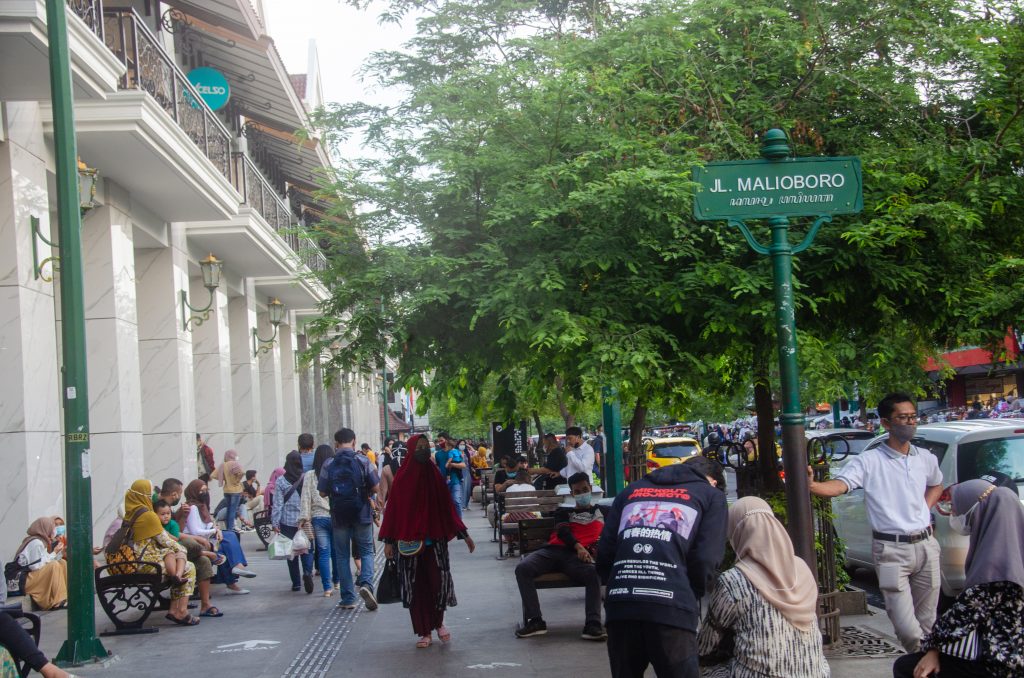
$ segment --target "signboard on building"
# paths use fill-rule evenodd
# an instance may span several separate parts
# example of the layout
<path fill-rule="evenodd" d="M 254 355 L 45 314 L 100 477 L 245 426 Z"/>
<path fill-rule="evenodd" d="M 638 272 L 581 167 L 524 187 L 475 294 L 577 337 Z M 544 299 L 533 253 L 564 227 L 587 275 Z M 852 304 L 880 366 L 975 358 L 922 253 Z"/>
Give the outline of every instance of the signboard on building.
<path fill-rule="evenodd" d="M 791 158 L 770 162 L 763 160 L 712 162 L 693 170 L 694 179 L 701 187 L 695 196 L 694 214 L 698 220 L 761 219 L 784 215 L 790 217 L 847 214 L 860 212 L 863 207 L 861 163 L 858 157 Z"/>
<path fill-rule="evenodd" d="M 493 422 L 491 426 L 491 436 L 493 447 L 493 457 L 496 462 L 505 454 L 514 455 L 525 455 L 527 451 L 527 432 L 525 419 L 516 426 L 514 422 L 505 423 L 499 422 Z"/>
<path fill-rule="evenodd" d="M 217 69 L 209 67 L 201 67 L 191 70 L 188 74 L 188 79 L 211 110 L 215 111 L 226 105 L 230 98 L 230 88 L 226 77 Z"/>

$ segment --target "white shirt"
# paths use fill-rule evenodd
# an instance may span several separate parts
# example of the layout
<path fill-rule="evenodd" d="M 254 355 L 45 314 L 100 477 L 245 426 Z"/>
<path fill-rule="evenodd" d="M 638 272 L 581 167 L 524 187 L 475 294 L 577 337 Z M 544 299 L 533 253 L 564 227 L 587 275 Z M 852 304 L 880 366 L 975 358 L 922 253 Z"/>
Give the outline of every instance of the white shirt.
<path fill-rule="evenodd" d="M 536 487 L 530 484 L 524 483 L 520 483 L 511 485 L 506 488 L 506 493 L 510 493 L 530 491 L 535 491 Z"/>
<path fill-rule="evenodd" d="M 185 534 L 207 538 L 210 538 L 216 531 L 216 526 L 213 522 L 205 523 L 201 520 L 199 508 L 193 505 L 190 510 L 186 521 L 186 525 L 182 526 L 182 530 Z"/>
<path fill-rule="evenodd" d="M 928 487 L 941 485 L 943 478 L 937 459 L 930 451 L 911 445 L 908 455 L 904 455 L 883 443 L 877 447 L 853 457 L 839 469 L 835 478 L 842 481 L 852 490 L 863 488 L 868 517 L 873 530 L 881 533 L 906 535 L 922 531 L 930 526 L 930 511 L 924 496 Z"/>
<path fill-rule="evenodd" d="M 23 551 L 18 555 L 18 564 L 22 566 L 27 566 L 30 571 L 35 571 L 41 569 L 50 562 L 59 558 L 58 554 L 49 552 L 46 546 L 42 540 L 36 538 L 29 542 Z"/>
<path fill-rule="evenodd" d="M 589 443 L 583 442 L 579 447 L 567 452 L 567 457 L 568 465 L 560 471 L 561 476 L 568 479 L 576 473 L 585 473 L 589 479 L 592 474 L 595 461 L 595 453 Z"/>

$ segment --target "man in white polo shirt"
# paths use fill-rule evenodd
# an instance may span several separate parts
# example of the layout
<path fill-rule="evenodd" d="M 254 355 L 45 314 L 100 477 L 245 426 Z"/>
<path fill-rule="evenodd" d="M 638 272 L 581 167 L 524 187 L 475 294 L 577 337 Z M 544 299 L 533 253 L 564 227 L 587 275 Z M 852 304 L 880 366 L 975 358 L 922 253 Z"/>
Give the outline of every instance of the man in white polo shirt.
<path fill-rule="evenodd" d="M 810 492 L 817 496 L 834 497 L 863 487 L 868 517 L 873 531 L 872 553 L 888 616 L 900 641 L 907 652 L 918 652 L 922 637 L 930 632 L 935 620 L 940 584 L 938 543 L 932 535 L 930 510 L 942 493 L 942 476 L 936 457 L 929 451 L 910 444 L 916 432 L 916 406 L 911 397 L 903 393 L 893 393 L 885 397 L 878 405 L 879 416 L 889 435 L 886 442 L 851 459 L 837 472 L 835 479 L 817 483 L 810 477 Z"/>

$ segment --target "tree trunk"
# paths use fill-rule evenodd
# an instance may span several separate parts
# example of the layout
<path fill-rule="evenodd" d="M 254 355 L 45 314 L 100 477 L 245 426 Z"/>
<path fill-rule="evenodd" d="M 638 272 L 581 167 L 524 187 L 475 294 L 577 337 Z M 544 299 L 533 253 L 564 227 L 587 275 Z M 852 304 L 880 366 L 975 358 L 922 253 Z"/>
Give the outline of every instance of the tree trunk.
<path fill-rule="evenodd" d="M 640 469 L 639 474 L 631 472 L 628 478 L 630 482 L 635 481 L 644 475 L 646 461 L 643 457 L 642 451 L 642 436 L 647 414 L 647 407 L 642 397 L 637 401 L 629 427 L 630 433 L 628 456 L 624 461 L 626 466 L 631 468 L 635 467 Z"/>
<path fill-rule="evenodd" d="M 538 447 L 543 443 L 543 439 L 545 434 L 538 410 L 534 409 L 532 413 L 533 420 L 538 433 Z"/>
<path fill-rule="evenodd" d="M 765 347 L 755 350 L 754 367 L 754 397 L 758 429 L 757 440 L 757 448 L 759 453 L 758 472 L 764 493 L 775 492 L 782 490 L 778 474 L 775 447 L 774 407 L 771 389 L 769 363 L 770 350 Z"/>
<path fill-rule="evenodd" d="M 564 381 L 560 376 L 556 376 L 554 382 L 556 392 L 557 404 L 561 415 L 565 423 L 566 429 L 576 425 L 574 413 L 570 412 L 566 404 L 564 396 Z"/>

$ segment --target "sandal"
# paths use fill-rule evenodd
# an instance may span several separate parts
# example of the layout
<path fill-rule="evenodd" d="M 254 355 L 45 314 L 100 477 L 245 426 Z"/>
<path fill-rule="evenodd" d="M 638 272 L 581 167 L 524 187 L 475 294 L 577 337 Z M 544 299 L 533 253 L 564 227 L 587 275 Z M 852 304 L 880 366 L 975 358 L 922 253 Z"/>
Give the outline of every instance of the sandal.
<path fill-rule="evenodd" d="M 224 616 L 222 612 L 215 606 L 211 606 L 211 607 L 204 611 L 200 613 L 199 617 L 208 617 L 215 618 Z"/>
<path fill-rule="evenodd" d="M 227 562 L 226 556 L 220 553 L 217 559 L 211 563 L 214 566 L 218 566 L 222 565 Z"/>
<path fill-rule="evenodd" d="M 416 648 L 422 649 L 427 648 L 431 645 L 432 641 L 431 636 L 421 636 L 416 643 Z"/>
<path fill-rule="evenodd" d="M 328 590 L 324 591 L 323 596 L 327 598 L 329 598 L 333 596 L 333 588 Z"/>
<path fill-rule="evenodd" d="M 443 625 L 437 629 L 438 636 L 442 643 L 447 643 L 451 641 L 452 635 L 450 631 L 446 626 Z"/>
<path fill-rule="evenodd" d="M 169 613 L 165 617 L 170 621 L 178 625 L 185 626 L 194 626 L 199 624 L 200 620 L 192 615 L 188 615 L 184 618 L 178 618 Z"/>

